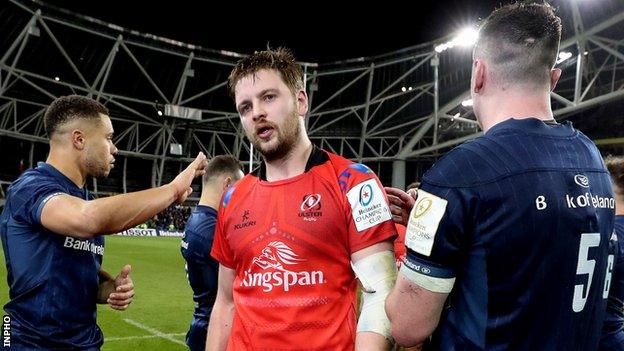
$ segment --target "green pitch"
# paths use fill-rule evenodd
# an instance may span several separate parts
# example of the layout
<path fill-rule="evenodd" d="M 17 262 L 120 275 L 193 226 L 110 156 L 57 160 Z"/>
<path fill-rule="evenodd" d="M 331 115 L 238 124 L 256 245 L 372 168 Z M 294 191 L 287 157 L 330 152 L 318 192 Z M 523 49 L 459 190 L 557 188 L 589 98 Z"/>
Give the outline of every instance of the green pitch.
<path fill-rule="evenodd" d="M 193 305 L 192 292 L 188 284 L 184 270 L 184 262 L 180 253 L 180 238 L 156 237 L 106 237 L 106 242 L 103 268 L 115 277 L 126 262 L 132 265 L 131 276 L 135 285 L 135 299 L 128 309 L 122 312 L 113 310 L 105 305 L 98 305 L 98 322 L 104 333 L 105 341 L 101 351 L 150 350 L 188 350 L 183 342 L 192 316 Z M 0 250 L 1 261 L 0 268 L 0 302 L 3 306 L 8 300 L 8 287 L 6 281 L 6 268 L 2 251 Z"/>

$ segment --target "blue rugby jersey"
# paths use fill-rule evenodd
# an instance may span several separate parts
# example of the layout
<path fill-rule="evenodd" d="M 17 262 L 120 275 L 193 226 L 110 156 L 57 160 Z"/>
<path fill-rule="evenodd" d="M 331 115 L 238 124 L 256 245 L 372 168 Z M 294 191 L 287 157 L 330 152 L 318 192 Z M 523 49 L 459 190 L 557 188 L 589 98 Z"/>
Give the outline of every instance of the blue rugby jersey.
<path fill-rule="evenodd" d="M 217 210 L 207 206 L 198 205 L 189 218 L 186 225 L 184 237 L 181 243 L 181 253 L 186 262 L 186 270 L 188 279 L 193 292 L 193 299 L 196 304 L 186 342 L 191 350 L 203 350 L 205 345 L 207 326 L 216 297 L 218 282 L 218 274 L 219 264 L 210 254 L 214 238 Z"/>
<path fill-rule="evenodd" d="M 599 152 L 591 140 L 573 128 L 570 123 L 550 125 L 536 119 L 515 120 L 511 119 L 496 125 L 481 137 L 457 147 L 437 162 L 424 176 L 416 204 L 410 216 L 406 235 L 407 257 L 401 269 L 404 274 L 423 282 L 424 288 L 441 287 L 452 288 L 440 321 L 428 349 L 435 350 L 595 350 L 598 345 L 613 262 L 611 237 L 613 232 L 614 200 L 609 177 Z"/>
<path fill-rule="evenodd" d="M 83 240 L 71 237 L 71 233 L 55 234 L 41 225 L 41 212 L 46 202 L 55 195 L 66 194 L 87 200 L 92 199 L 86 188 L 80 189 L 69 179 L 49 164 L 39 163 L 38 167 L 24 172 L 8 189 L 5 206 L 0 218 L 0 232 L 7 269 L 10 301 L 3 307 L 11 317 L 13 343 L 39 349 L 80 349 L 99 348 L 103 342 L 103 335 L 96 323 L 96 307 L 99 284 L 99 272 L 104 251 L 104 237 Z"/>

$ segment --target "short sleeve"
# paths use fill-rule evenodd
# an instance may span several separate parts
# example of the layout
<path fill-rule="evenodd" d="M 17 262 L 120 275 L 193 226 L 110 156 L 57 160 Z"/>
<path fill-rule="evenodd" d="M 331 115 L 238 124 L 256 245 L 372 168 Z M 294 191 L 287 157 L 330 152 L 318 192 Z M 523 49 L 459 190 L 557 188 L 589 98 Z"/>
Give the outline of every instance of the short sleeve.
<path fill-rule="evenodd" d="M 212 244 L 214 237 L 212 236 L 200 235 L 195 228 L 192 229 L 187 227 L 185 230 L 185 237 L 187 246 L 184 250 L 186 260 L 198 263 L 206 263 L 209 258 Z M 201 230 L 210 231 L 214 231 L 214 225 L 211 227 L 205 227 Z"/>
<path fill-rule="evenodd" d="M 345 210 L 348 222 L 348 238 L 350 254 L 383 241 L 392 240 L 396 237 L 396 228 L 392 220 L 385 191 L 377 177 L 368 167 L 362 164 L 350 164 L 346 170 L 342 172 L 339 181 L 347 199 Z"/>
<path fill-rule="evenodd" d="M 17 219 L 28 223 L 37 224 L 41 224 L 41 214 L 45 206 L 50 199 L 59 195 L 66 195 L 66 190 L 60 184 L 42 179 L 35 179 L 22 186 L 12 194 L 12 207 L 16 209 L 14 215 Z"/>
<path fill-rule="evenodd" d="M 234 255 L 226 236 L 226 232 L 224 226 L 224 221 L 227 204 L 231 198 L 234 188 L 235 187 L 230 187 L 224 194 L 218 211 L 213 244 L 211 251 L 211 256 L 224 266 L 231 269 L 235 269 Z"/>
<path fill-rule="evenodd" d="M 465 229 L 470 227 L 467 225 L 470 196 L 464 191 L 452 188 L 437 187 L 424 182 L 418 191 L 417 200 L 410 214 L 406 231 L 405 244 L 407 253 L 400 271 L 408 278 L 424 288 L 432 291 L 444 293 L 450 292 L 454 283 L 459 262 L 461 250 L 466 239 Z"/>

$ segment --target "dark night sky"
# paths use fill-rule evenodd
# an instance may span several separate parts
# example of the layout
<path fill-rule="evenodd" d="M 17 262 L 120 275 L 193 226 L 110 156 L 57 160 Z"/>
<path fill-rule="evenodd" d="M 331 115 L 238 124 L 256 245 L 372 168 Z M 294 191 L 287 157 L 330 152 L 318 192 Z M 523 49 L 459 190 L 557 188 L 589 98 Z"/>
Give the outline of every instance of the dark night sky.
<path fill-rule="evenodd" d="M 202 0 L 152 1 L 118 0 L 94 1 L 40 0 L 46 3 L 90 16 L 128 28 L 214 49 L 222 49 L 245 53 L 266 48 L 268 42 L 272 47 L 283 46 L 291 48 L 299 60 L 310 62 L 326 62 L 364 56 L 371 56 L 381 54 L 433 40 L 454 32 L 465 25 L 477 23 L 479 19 L 487 16 L 502 1 L 480 0 L 414 1 L 400 3 L 388 2 L 366 5 L 361 3 L 327 2 L 291 2 L 287 4 L 276 2 L 247 4 L 236 1 L 223 1 L 216 6 Z"/>

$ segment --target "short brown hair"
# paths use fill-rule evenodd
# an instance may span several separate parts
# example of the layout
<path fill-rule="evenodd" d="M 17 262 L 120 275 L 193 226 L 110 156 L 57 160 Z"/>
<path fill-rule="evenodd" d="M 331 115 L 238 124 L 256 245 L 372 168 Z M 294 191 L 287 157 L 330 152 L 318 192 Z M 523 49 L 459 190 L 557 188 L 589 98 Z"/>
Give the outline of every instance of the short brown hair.
<path fill-rule="evenodd" d="M 226 174 L 224 175 L 232 176 L 233 180 L 238 180 L 239 171 L 241 171 L 242 167 L 240 163 L 236 158 L 231 155 L 219 155 L 212 158 L 208 163 L 205 168 L 205 172 L 202 178 L 204 184 L 212 179 L 216 176 Z"/>
<path fill-rule="evenodd" d="M 624 196 L 624 157 L 620 156 L 616 157 L 617 156 L 609 156 L 605 158 L 605 164 L 607 168 L 610 173 L 614 183 L 618 188 L 620 192 L 619 196 Z"/>
<path fill-rule="evenodd" d="M 303 72 L 301 66 L 297 63 L 293 54 L 288 49 L 279 47 L 276 51 L 270 50 L 257 52 L 240 60 L 233 69 L 228 78 L 228 84 L 229 92 L 234 98 L 236 84 L 244 77 L 257 72 L 263 69 L 274 70 L 280 73 L 281 77 L 293 94 L 304 88 L 303 81 Z"/>
<path fill-rule="evenodd" d="M 60 126 L 68 122 L 78 119 L 95 119 L 99 120 L 100 114 L 109 115 L 108 109 L 100 103 L 87 97 L 78 95 L 70 95 L 68 96 L 62 96 L 54 100 L 47 109 L 44 116 L 44 125 L 48 138 L 52 138 L 53 134 L 57 131 Z"/>
<path fill-rule="evenodd" d="M 561 35 L 561 19 L 555 15 L 553 7 L 548 4 L 530 4 L 516 3 L 504 6 L 496 10 L 485 20 L 480 29 L 475 51 L 475 56 L 483 55 L 489 59 L 500 79 L 503 83 L 530 82 L 540 84 L 550 81 L 550 72 L 556 63 Z"/>

